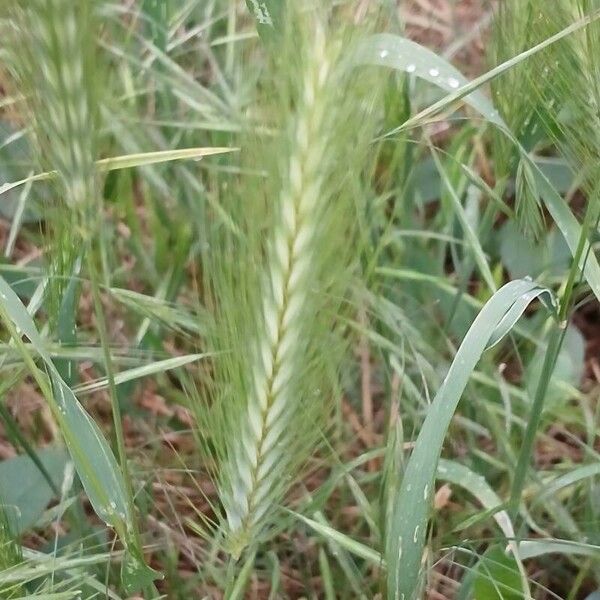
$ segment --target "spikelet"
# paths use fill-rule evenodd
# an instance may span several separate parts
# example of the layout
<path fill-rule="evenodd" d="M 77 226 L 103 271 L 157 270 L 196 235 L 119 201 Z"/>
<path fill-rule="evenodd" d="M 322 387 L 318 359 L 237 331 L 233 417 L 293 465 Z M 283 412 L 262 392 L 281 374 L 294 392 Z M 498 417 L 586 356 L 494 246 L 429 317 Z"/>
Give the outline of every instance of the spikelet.
<path fill-rule="evenodd" d="M 275 104 L 269 106 L 269 117 L 279 118 L 278 133 L 256 152 L 269 174 L 266 182 L 245 183 L 240 209 L 246 213 L 242 237 L 214 246 L 218 258 L 213 264 L 213 276 L 217 281 L 215 295 L 219 308 L 214 345 L 226 351 L 216 364 L 217 394 L 211 441 L 216 448 L 220 497 L 225 512 L 222 522 L 228 551 L 235 557 L 266 533 L 275 505 L 282 500 L 299 467 L 311 453 L 329 412 L 343 343 L 335 321 L 357 250 L 353 245 L 355 185 L 360 179 L 359 156 L 368 148 L 371 103 L 359 100 L 343 50 L 347 47 L 327 29 L 327 20 L 319 10 L 293 11 L 274 69 Z"/>
<path fill-rule="evenodd" d="M 30 101 L 30 113 L 43 165 L 57 170 L 64 187 L 66 203 L 72 207 L 81 205 L 93 195 L 96 122 L 93 79 L 91 75 L 90 62 L 94 39 L 91 16 L 92 4 L 89 0 L 28 0 L 28 2 L 9 2 L 13 23 L 12 58 L 16 79 Z"/>
<path fill-rule="evenodd" d="M 39 169 L 57 170 L 59 201 L 45 207 L 52 217 L 49 221 L 54 229 L 51 240 L 53 262 L 50 266 L 51 274 L 59 277 L 51 277 L 51 301 L 55 301 L 62 296 L 61 276 L 71 276 L 75 257 L 81 254 L 82 241 L 89 239 L 92 229 L 90 221 L 99 215 L 95 164 L 98 126 L 98 116 L 95 79 L 98 74 L 93 61 L 96 42 L 92 0 L 30 0 L 23 2 L 16 0 L 5 0 L 2 7 L 6 17 L 8 63 L 16 88 L 27 99 L 24 114 L 33 137 Z"/>

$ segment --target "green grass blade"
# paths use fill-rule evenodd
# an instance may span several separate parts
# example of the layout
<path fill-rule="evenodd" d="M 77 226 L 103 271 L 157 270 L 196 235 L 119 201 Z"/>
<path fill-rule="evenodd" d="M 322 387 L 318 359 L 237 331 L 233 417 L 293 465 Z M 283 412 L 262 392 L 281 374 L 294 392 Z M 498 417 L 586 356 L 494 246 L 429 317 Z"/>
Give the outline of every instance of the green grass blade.
<path fill-rule="evenodd" d="M 206 156 L 222 154 L 236 151 L 236 148 L 190 148 L 131 154 L 97 160 L 96 167 L 101 172 L 106 172 L 163 163 L 178 160 L 199 160 Z M 56 170 L 32 175 L 18 181 L 0 185 L 0 195 L 26 184 L 33 182 L 49 180 L 57 176 Z"/>
<path fill-rule="evenodd" d="M 502 501 L 486 481 L 484 477 L 476 473 L 467 467 L 455 461 L 440 458 L 437 469 L 437 479 L 447 481 L 463 488 L 473 495 L 487 511 L 495 511 L 498 507 L 502 505 Z M 494 518 L 507 539 L 511 539 L 515 537 L 514 527 L 505 511 L 498 511 L 493 513 Z"/>
<path fill-rule="evenodd" d="M 411 599 L 417 596 L 420 580 L 421 559 L 426 538 L 429 512 L 436 470 L 444 439 L 455 410 L 471 375 L 483 353 L 491 341 L 498 341 L 495 333 L 498 327 L 507 332 L 507 312 L 513 325 L 525 309 L 527 304 L 518 301 L 524 298 L 530 299 L 551 292 L 528 280 L 517 280 L 504 285 L 484 306 L 466 335 L 443 383 L 431 405 L 408 463 L 394 507 L 386 542 L 385 556 L 388 566 L 387 587 L 388 597 Z M 519 311 L 511 311 L 515 303 L 519 303 Z"/>
<path fill-rule="evenodd" d="M 581 226 L 567 205 L 543 173 L 531 159 L 528 159 L 541 197 L 546 207 L 562 234 L 573 256 L 577 254 L 581 235 Z M 579 267 L 596 298 L 600 300 L 600 265 L 587 240 L 584 243 L 583 250 L 580 254 Z"/>
<path fill-rule="evenodd" d="M 211 356 L 210 354 L 191 354 L 189 355 L 175 357 L 155 362 L 137 367 L 115 374 L 114 379 L 114 383 L 118 385 L 132 381 L 141 378 L 176 369 Z M 75 392 L 89 392 L 101 389 L 108 385 L 108 378 L 104 377 L 95 381 L 76 387 Z"/>
<path fill-rule="evenodd" d="M 97 425 L 79 403 L 70 389 L 54 369 L 49 369 L 56 405 L 61 416 L 58 420 L 60 428 L 84 488 L 95 511 L 102 520 L 119 531 L 123 531 L 131 516 L 126 501 L 124 484 L 115 459 L 102 433 Z"/>
<path fill-rule="evenodd" d="M 97 425 L 84 409 L 61 377 L 32 319 L 16 294 L 4 279 L 0 276 L 0 316 L 14 339 L 48 403 L 58 424 L 83 486 L 95 511 L 102 520 L 117 531 L 135 563 L 138 572 L 144 572 L 147 568 L 140 562 L 142 553 L 130 531 L 130 525 L 133 521 L 126 495 L 125 483 L 114 456 L 102 433 Z M 44 363 L 50 378 L 52 389 L 37 368 L 34 361 L 21 339 L 21 334 L 27 337 Z"/>
<path fill-rule="evenodd" d="M 110 171 L 157 164 L 179 160 L 199 160 L 206 156 L 210 156 L 233 152 L 238 149 L 234 148 L 214 147 L 216 148 L 188 148 L 132 154 L 109 158 L 101 159 L 97 161 L 97 166 L 100 171 Z"/>
<path fill-rule="evenodd" d="M 454 66 L 431 50 L 413 41 L 397 35 L 383 33 L 374 35 L 362 41 L 357 47 L 355 59 L 358 64 L 386 66 L 415 76 L 431 83 L 450 94 L 428 109 L 437 108 L 426 116 L 432 116 L 458 100 L 462 99 L 486 119 L 499 125 L 505 126 L 490 100 L 477 88 L 483 84 L 473 85 L 477 80 L 471 82 Z M 417 122 L 417 117 L 424 115 L 425 110 L 401 127 L 405 128 Z M 418 122 L 423 121 L 424 116 Z"/>
<path fill-rule="evenodd" d="M 473 495 L 479 501 L 486 511 L 492 514 L 494 519 L 503 533 L 511 550 L 520 575 L 522 589 L 526 598 L 531 598 L 527 575 L 519 555 L 519 548 L 515 540 L 515 533 L 513 524 L 506 510 L 496 510 L 502 505 L 502 501 L 490 486 L 484 477 L 474 472 L 466 466 L 451 460 L 440 459 L 437 468 L 437 479 L 445 480 L 463 488 Z"/>
<path fill-rule="evenodd" d="M 327 525 L 321 523 L 297 513 L 291 513 L 311 528 L 325 539 L 343 548 L 352 554 L 377 565 L 382 566 L 382 557 L 380 553 L 357 541 Z"/>
<path fill-rule="evenodd" d="M 493 275 L 476 232 L 471 224 L 459 197 L 442 164 L 437 153 L 432 145 L 430 145 L 430 150 L 442 182 L 447 191 L 452 204 L 453 209 L 464 232 L 466 241 L 473 254 L 474 259 L 488 288 L 494 293 L 497 289 Z"/>
<path fill-rule="evenodd" d="M 541 491 L 540 495 L 533 499 L 532 506 L 537 505 L 546 501 L 554 494 L 566 487 L 571 486 L 590 478 L 600 476 L 600 463 L 591 463 L 591 464 L 580 466 L 558 477 L 545 485 Z"/>
<path fill-rule="evenodd" d="M 527 540 L 520 542 L 519 549 L 521 557 L 525 560 L 549 554 L 556 554 L 556 553 L 575 556 L 589 556 L 597 560 L 600 556 L 600 546 L 595 545 L 572 542 L 566 540 L 550 539 L 542 539 L 538 540 Z"/>
<path fill-rule="evenodd" d="M 240 571 L 236 578 L 232 583 L 231 589 L 226 591 L 226 597 L 232 600 L 240 600 L 245 597 L 246 587 L 251 576 L 255 561 L 256 551 L 253 551 L 248 554 Z"/>

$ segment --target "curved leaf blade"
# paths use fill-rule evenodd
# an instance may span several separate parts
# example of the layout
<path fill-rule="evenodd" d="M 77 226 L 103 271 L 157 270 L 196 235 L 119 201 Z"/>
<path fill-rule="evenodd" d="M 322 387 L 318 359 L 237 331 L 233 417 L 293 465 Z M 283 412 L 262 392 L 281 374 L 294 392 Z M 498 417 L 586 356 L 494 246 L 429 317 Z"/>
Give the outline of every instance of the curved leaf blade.
<path fill-rule="evenodd" d="M 126 487 L 115 457 L 98 426 L 80 404 L 71 390 L 61 377 L 33 320 L 16 294 L 4 279 L 0 275 L 0 316 L 11 333 L 24 358 L 37 380 L 58 424 L 83 486 L 94 509 L 100 518 L 118 532 L 126 546 L 137 552 L 134 541 L 129 533 L 128 528 L 133 519 L 125 491 Z M 50 378 L 51 388 L 40 374 L 20 337 L 25 334 L 44 363 Z"/>
<path fill-rule="evenodd" d="M 484 82 L 474 85 L 479 80 L 471 81 L 449 62 L 421 44 L 397 35 L 382 33 L 373 35 L 361 41 L 358 45 L 355 59 L 358 64 L 386 66 L 426 80 L 449 94 L 427 110 L 433 116 L 456 101 L 461 99 L 487 120 L 502 127 L 507 127 L 490 100 L 478 89 Z M 400 127 L 405 128 L 415 123 L 425 112 L 424 111 Z"/>
<path fill-rule="evenodd" d="M 497 330 L 506 332 L 519 318 L 529 302 L 539 296 L 550 292 L 531 281 L 517 280 L 504 285 L 485 305 L 466 334 L 447 375 L 432 403 L 408 463 L 393 510 L 392 520 L 386 541 L 385 555 L 388 567 L 387 580 L 388 597 L 410 599 L 417 595 L 420 579 L 421 561 L 426 538 L 426 532 L 436 470 L 444 439 L 456 408 L 471 375 L 483 353 L 492 342 L 498 342 Z"/>

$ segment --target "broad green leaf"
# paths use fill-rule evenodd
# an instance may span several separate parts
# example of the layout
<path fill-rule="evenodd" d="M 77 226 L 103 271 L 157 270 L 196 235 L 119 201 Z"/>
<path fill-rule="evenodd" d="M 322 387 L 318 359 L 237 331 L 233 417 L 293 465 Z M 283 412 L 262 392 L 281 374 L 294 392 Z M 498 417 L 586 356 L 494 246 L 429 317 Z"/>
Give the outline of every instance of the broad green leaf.
<path fill-rule="evenodd" d="M 565 333 L 565 337 L 558 356 L 546 397 L 545 406 L 551 408 L 568 401 L 573 388 L 578 389 L 581 383 L 585 368 L 585 340 L 579 330 L 574 325 L 569 325 Z M 541 344 L 537 349 L 532 361 L 528 364 L 525 374 L 526 385 L 530 398 L 533 398 L 541 376 L 544 359 L 548 344 Z"/>
<path fill-rule="evenodd" d="M 286 0 L 246 0 L 247 7 L 255 20 L 258 32 L 261 37 L 268 41 L 277 33 L 281 31 L 281 21 L 284 5 Z"/>
<path fill-rule="evenodd" d="M 521 578 L 514 556 L 507 554 L 498 544 L 488 548 L 477 564 L 474 585 L 475 599 L 480 600 L 520 600 L 524 597 L 521 587 Z"/>
<path fill-rule="evenodd" d="M 566 194 L 573 189 L 575 182 L 575 174 L 572 169 L 564 158 L 552 156 L 551 157 L 543 156 L 531 156 L 537 167 L 559 194 Z"/>
<path fill-rule="evenodd" d="M 44 476 L 31 458 L 27 456 L 17 456 L 0 462 L 0 502 L 12 528 L 16 534 L 22 533 L 35 525 L 52 498 L 54 494 Z M 45 448 L 37 451 L 37 456 L 56 486 L 60 488 L 64 470 L 68 457 L 64 450 L 57 448 Z"/>
<path fill-rule="evenodd" d="M 125 590 L 129 594 L 134 594 L 149 585 L 155 580 L 162 577 L 161 574 L 150 567 L 145 563 L 141 549 L 130 544 L 129 548 L 124 557 L 121 570 L 121 577 Z"/>
<path fill-rule="evenodd" d="M 553 228 L 536 243 L 528 236 L 524 235 L 514 221 L 507 221 L 498 232 L 500 259 L 512 278 L 522 278 L 526 276 L 537 278 L 544 274 L 551 276 L 562 276 L 567 272 L 571 258 L 571 253 L 560 232 Z"/>
<path fill-rule="evenodd" d="M 471 375 L 486 348 L 500 340 L 500 333 L 507 333 L 533 299 L 550 292 L 531 281 L 517 280 L 504 285 L 484 306 L 466 335 L 444 380 L 429 409 L 406 468 L 399 492 L 396 499 L 386 541 L 385 555 L 388 566 L 387 583 L 387 594 L 391 598 L 404 596 L 406 600 L 416 597 L 420 583 L 420 572 L 422 556 L 426 538 L 429 513 L 437 465 L 445 436 L 456 408 Z"/>

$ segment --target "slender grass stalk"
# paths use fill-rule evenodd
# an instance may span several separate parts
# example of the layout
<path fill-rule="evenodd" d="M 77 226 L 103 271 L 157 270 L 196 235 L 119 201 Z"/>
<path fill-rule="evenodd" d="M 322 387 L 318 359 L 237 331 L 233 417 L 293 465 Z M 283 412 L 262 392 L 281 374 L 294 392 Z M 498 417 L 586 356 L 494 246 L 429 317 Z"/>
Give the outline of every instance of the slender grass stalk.
<path fill-rule="evenodd" d="M 519 506 L 526 480 L 527 472 L 530 465 L 536 435 L 541 422 L 546 397 L 553 373 L 566 335 L 568 318 L 575 298 L 575 284 L 581 273 L 580 262 L 583 256 L 590 233 L 597 227 L 600 214 L 600 200 L 595 193 L 588 203 L 581 229 L 580 240 L 565 286 L 560 303 L 559 320 L 559 328 L 554 328 L 551 332 L 533 402 L 531 408 L 514 475 L 509 502 L 509 514 L 513 521 L 518 517 Z"/>
<path fill-rule="evenodd" d="M 511 493 L 509 501 L 509 517 L 514 521 L 518 515 L 520 502 L 532 456 L 534 442 L 540 425 L 547 393 L 565 335 L 566 325 L 559 328 L 554 327 L 550 335 L 539 380 L 529 415 L 525 432 L 518 458 L 511 489 Z"/>

